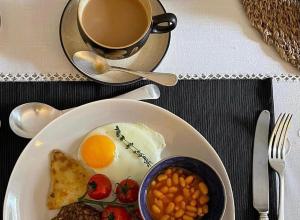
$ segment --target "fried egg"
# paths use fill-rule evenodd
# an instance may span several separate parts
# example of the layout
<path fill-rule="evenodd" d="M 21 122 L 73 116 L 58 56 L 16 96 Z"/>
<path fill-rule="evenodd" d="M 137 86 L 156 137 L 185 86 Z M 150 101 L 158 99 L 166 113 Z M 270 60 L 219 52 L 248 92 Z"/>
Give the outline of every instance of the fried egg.
<path fill-rule="evenodd" d="M 157 162 L 161 159 L 161 153 L 166 145 L 162 135 L 143 124 L 125 123 L 112 123 L 114 124 L 109 124 L 99 127 L 88 133 L 79 148 L 78 154 L 79 160 L 83 162 L 87 167 L 91 169 L 96 173 L 104 174 L 110 178 L 113 183 L 118 183 L 122 180 L 130 177 L 140 183 L 148 170 L 150 169 L 142 158 L 132 151 L 139 151 L 145 155 L 153 164 Z M 125 140 L 120 140 L 120 135 L 118 138 L 116 129 L 117 125 L 121 133 L 125 138 Z M 125 146 L 129 143 L 134 144 L 129 148 Z"/>

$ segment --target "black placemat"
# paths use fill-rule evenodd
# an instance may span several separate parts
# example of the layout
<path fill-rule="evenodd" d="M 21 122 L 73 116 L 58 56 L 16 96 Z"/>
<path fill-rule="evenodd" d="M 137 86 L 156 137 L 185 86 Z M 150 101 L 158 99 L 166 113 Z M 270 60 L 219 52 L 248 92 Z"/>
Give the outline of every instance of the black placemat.
<path fill-rule="evenodd" d="M 251 220 L 258 219 L 257 213 L 252 206 L 252 157 L 253 141 L 256 123 L 259 114 L 264 108 L 273 112 L 272 81 L 268 80 L 209 80 L 205 81 L 197 80 L 180 81 L 176 87 L 170 88 L 161 87 L 161 98 L 151 102 L 171 111 L 188 122 L 198 130 L 212 145 L 220 156 L 226 168 L 230 178 L 234 195 L 237 220 Z M 0 149 L 1 179 L 0 183 L 1 195 L 0 199 L 2 204 L 9 176 L 19 155 L 28 142 L 28 140 L 20 138 L 13 134 L 8 125 L 8 117 L 11 110 L 16 106 L 22 103 L 36 101 L 48 103 L 60 109 L 72 107 L 92 101 L 115 96 L 140 86 L 146 83 L 140 83 L 124 87 L 115 87 L 105 86 L 89 82 L 46 82 L 20 83 L 2 82 L 0 86 L 0 119 L 2 123 L 0 130 Z M 270 220 L 275 220 L 275 191 L 274 172 L 271 176 Z"/>

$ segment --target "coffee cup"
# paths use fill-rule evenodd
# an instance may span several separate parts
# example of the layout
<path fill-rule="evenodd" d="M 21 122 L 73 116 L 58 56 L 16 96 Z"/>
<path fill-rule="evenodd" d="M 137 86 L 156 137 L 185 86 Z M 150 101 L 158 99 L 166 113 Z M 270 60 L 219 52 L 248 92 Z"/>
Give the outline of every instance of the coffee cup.
<path fill-rule="evenodd" d="M 89 47 L 91 49 L 98 54 L 108 59 L 120 59 L 127 58 L 133 55 L 137 52 L 144 46 L 148 39 L 150 34 L 163 34 L 171 31 L 177 26 L 177 19 L 175 15 L 171 13 L 166 13 L 154 16 L 152 14 L 151 0 L 80 0 L 78 8 L 77 22 L 79 31 L 82 38 Z"/>

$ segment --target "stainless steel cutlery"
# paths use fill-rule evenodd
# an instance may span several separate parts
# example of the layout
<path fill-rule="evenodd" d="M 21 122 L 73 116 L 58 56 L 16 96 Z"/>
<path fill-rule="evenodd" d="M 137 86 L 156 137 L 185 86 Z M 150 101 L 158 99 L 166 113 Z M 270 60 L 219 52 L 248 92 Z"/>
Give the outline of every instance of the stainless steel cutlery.
<path fill-rule="evenodd" d="M 10 127 L 15 134 L 21 137 L 28 138 L 32 138 L 43 128 L 49 123 L 56 118 L 72 109 L 58 110 L 53 107 L 43 103 L 39 103 L 33 102 L 35 103 L 26 103 L 22 105 L 18 106 L 14 109 L 12 111 L 9 117 L 9 121 Z M 150 85 L 143 86 L 139 88 L 129 92 L 116 97 L 114 98 L 122 99 L 141 100 L 158 99 L 160 96 L 160 92 L 159 87 L 153 84 L 148 84 Z"/>
<path fill-rule="evenodd" d="M 269 208 L 269 184 L 268 161 L 268 141 L 270 121 L 270 111 L 263 110 L 260 115 L 257 122 L 254 141 L 253 158 L 253 174 L 252 178 L 253 188 L 253 205 L 255 209 L 259 212 L 261 220 L 266 220 L 270 218 L 268 218 Z"/>
<path fill-rule="evenodd" d="M 276 171 L 279 177 L 280 184 L 279 205 L 279 213 L 278 220 L 284 220 L 284 178 L 285 162 L 286 152 L 285 142 L 287 134 L 287 131 L 291 121 L 292 115 L 293 114 L 289 114 L 283 113 L 285 114 L 280 114 L 278 118 L 272 133 L 269 144 L 269 152 L 268 150 L 269 160 L 270 166 Z"/>
<path fill-rule="evenodd" d="M 269 111 L 262 111 L 259 117 L 257 122 L 254 141 L 253 158 L 253 205 L 255 209 L 259 212 L 261 220 L 268 220 L 269 206 L 269 185 L 268 162 L 279 177 L 280 190 L 279 197 L 279 201 L 278 220 L 284 220 L 284 179 L 285 161 L 286 155 L 288 151 L 286 148 L 285 143 L 287 135 L 287 131 L 291 122 L 292 114 L 288 114 L 286 113 L 280 114 L 276 122 L 269 141 L 268 140 L 269 133 L 270 115 Z"/>
<path fill-rule="evenodd" d="M 100 74 L 104 74 L 111 71 L 124 72 L 130 74 L 136 75 L 165 86 L 173 86 L 177 84 L 178 78 L 176 74 L 170 73 L 144 72 L 146 71 L 137 71 L 124 68 L 112 66 L 109 65 L 106 59 L 90 51 L 79 51 L 73 54 L 73 61 L 77 68 L 78 68 L 83 72 L 92 78 L 93 78 Z"/>

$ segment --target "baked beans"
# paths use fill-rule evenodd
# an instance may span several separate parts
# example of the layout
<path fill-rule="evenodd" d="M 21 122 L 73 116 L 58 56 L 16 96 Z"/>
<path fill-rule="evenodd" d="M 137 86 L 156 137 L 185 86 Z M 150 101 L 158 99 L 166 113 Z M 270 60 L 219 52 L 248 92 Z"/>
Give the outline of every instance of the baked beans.
<path fill-rule="evenodd" d="M 209 192 L 206 184 L 200 177 L 185 169 L 176 167 L 172 167 L 164 170 L 152 180 L 147 192 L 147 203 L 153 220 L 175 220 L 179 219 L 186 220 L 194 220 L 208 213 Z"/>

